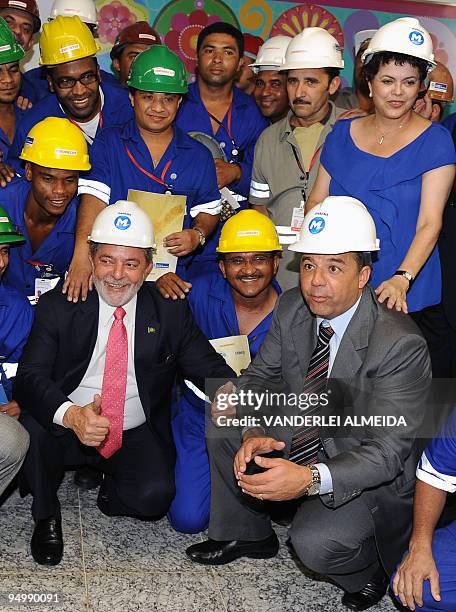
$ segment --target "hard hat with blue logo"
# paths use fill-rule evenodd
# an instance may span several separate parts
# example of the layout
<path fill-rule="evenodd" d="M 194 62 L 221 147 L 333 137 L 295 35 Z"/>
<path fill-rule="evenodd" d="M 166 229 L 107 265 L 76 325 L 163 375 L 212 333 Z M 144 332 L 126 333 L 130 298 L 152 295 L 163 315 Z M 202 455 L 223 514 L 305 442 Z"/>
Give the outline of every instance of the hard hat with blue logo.
<path fill-rule="evenodd" d="M 379 28 L 372 38 L 367 48 L 362 55 L 362 61 L 367 64 L 376 53 L 385 52 L 399 53 L 425 60 L 428 64 L 429 71 L 436 66 L 433 50 L 433 43 L 430 35 L 416 18 L 408 17 L 403 17 L 390 22 Z"/>
<path fill-rule="evenodd" d="M 149 216 L 139 205 L 134 202 L 125 200 L 119 200 L 115 204 L 109 205 L 99 213 L 94 222 L 91 234 L 87 239 L 92 242 L 122 246 L 144 248 L 155 248 L 153 224 Z"/>
<path fill-rule="evenodd" d="M 376 230 L 374 221 L 367 209 L 360 201 L 354 198 L 345 196 L 329 196 L 306 214 L 298 240 L 287 248 L 292 251 L 303 253 L 328 255 L 349 252 L 371 252 L 380 250 L 380 243 L 376 236 Z"/>

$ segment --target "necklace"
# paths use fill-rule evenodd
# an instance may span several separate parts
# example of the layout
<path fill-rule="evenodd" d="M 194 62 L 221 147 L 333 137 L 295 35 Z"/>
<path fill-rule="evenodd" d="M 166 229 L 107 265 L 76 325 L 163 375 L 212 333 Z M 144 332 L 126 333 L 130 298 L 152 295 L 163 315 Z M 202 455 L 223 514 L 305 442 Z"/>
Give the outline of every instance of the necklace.
<path fill-rule="evenodd" d="M 403 126 L 407 124 L 409 120 L 408 118 L 406 122 L 401 123 L 398 127 L 396 127 L 391 130 L 386 132 L 382 132 L 377 126 L 377 122 L 375 117 L 374 122 L 376 131 L 381 135 L 380 139 L 378 142 L 379 145 L 382 145 L 386 136 L 388 136 L 393 133 L 403 128 Z"/>

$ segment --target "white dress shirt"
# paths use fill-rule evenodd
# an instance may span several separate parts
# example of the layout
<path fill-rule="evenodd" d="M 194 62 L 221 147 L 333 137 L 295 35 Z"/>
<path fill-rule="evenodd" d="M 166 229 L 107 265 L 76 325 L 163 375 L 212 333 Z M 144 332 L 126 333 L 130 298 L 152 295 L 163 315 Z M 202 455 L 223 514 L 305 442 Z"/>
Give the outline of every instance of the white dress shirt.
<path fill-rule="evenodd" d="M 320 324 L 323 323 L 323 327 L 330 326 L 334 331 L 329 343 L 330 352 L 329 361 L 328 376 L 330 375 L 339 347 L 344 334 L 361 300 L 361 295 L 354 305 L 346 311 L 330 320 L 324 319 L 320 317 L 316 317 L 317 334 Z M 323 463 L 316 463 L 315 466 L 319 469 L 321 480 L 320 495 L 322 495 L 333 492 L 333 485 L 331 473 L 327 465 Z"/>
<path fill-rule="evenodd" d="M 101 394 L 108 337 L 114 318 L 115 307 L 109 305 L 99 296 L 99 317 L 97 339 L 89 365 L 78 387 L 69 396 L 70 402 L 66 402 L 59 407 L 54 415 L 53 422 L 63 426 L 63 417 L 67 409 L 73 404 L 82 407 L 92 402 L 95 394 Z M 123 430 L 128 430 L 139 426 L 147 420 L 139 396 L 135 373 L 134 362 L 135 317 L 136 313 L 137 294 L 127 303 L 123 307 L 126 312 L 123 321 L 127 330 L 128 342 L 128 361 L 126 393 Z"/>

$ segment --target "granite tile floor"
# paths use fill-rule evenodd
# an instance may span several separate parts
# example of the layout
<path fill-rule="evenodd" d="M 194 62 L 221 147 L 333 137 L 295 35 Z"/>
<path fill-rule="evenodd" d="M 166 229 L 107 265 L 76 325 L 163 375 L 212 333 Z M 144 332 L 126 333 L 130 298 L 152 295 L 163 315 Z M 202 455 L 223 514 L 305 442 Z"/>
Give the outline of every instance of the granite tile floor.
<path fill-rule="evenodd" d="M 29 543 L 32 531 L 30 514 L 31 498 L 21 499 L 15 490 L 0 508 L 0 612 L 137 612 L 338 612 L 347 611 L 340 603 L 341 592 L 333 585 L 313 578 L 296 561 L 286 543 L 286 528 L 276 527 L 281 543 L 280 555 L 270 560 L 241 560 L 226 566 L 213 568 L 192 564 L 185 556 L 185 548 L 205 535 L 185 535 L 174 532 L 165 519 L 153 523 L 127 518 L 108 518 L 101 514 L 95 504 L 96 491 L 79 491 L 72 483 L 73 474 L 68 472 L 60 489 L 65 543 L 64 558 L 59 566 L 51 568 L 36 565 L 30 555 Z M 57 594 L 59 601 L 50 603 L 9 603 L 8 594 Z M 371 612 L 392 612 L 397 609 L 386 596 Z"/>

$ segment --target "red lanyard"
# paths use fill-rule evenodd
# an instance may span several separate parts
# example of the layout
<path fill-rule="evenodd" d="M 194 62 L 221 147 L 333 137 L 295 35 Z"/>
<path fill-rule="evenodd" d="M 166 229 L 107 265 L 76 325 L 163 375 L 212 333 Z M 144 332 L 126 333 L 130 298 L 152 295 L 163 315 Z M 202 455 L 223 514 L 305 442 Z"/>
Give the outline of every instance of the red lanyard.
<path fill-rule="evenodd" d="M 304 176 L 302 180 L 306 179 L 307 180 L 313 168 L 321 149 L 323 145 L 320 145 L 314 153 L 312 157 L 308 171 L 305 171 L 293 145 L 291 145 L 292 147 L 293 152 L 299 169 Z"/>
<path fill-rule="evenodd" d="M 126 145 L 125 147 L 126 152 L 131 162 L 144 174 L 153 180 L 162 185 L 166 187 L 169 187 L 164 180 L 167 173 L 171 165 L 172 160 L 168 161 L 164 168 L 160 178 L 149 172 L 140 165 L 136 160 Z"/>
<path fill-rule="evenodd" d="M 72 123 L 78 127 L 83 133 L 85 133 L 80 124 L 79 124 L 71 118 L 67 116 L 66 118 Z M 99 118 L 99 122 L 98 129 L 102 129 L 103 126 L 103 122 L 102 111 L 100 111 Z"/>

